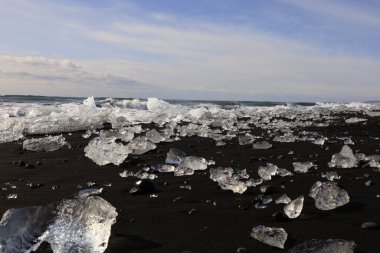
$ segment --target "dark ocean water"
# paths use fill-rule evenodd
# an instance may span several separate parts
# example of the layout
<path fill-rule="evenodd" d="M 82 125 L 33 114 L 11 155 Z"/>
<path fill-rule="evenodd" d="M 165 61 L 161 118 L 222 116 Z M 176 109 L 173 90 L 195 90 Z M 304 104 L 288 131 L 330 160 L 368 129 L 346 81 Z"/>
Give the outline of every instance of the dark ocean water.
<path fill-rule="evenodd" d="M 81 103 L 87 97 L 61 97 L 51 96 L 13 95 L 4 95 L 0 97 L 0 103 L 33 103 L 50 104 L 73 103 Z M 292 104 L 296 105 L 309 106 L 315 105 L 315 103 L 293 102 L 295 103 L 283 102 L 257 101 L 224 101 L 202 100 L 182 100 L 166 99 L 162 99 L 171 104 L 180 104 L 185 105 L 204 104 L 202 103 L 210 104 L 214 104 L 222 106 L 235 106 L 239 105 L 246 106 L 271 106 Z M 95 97 L 95 101 L 99 102 L 106 99 L 106 97 Z M 134 98 L 112 98 L 118 100 L 132 99 Z M 142 101 L 146 101 L 146 99 L 139 99 Z"/>

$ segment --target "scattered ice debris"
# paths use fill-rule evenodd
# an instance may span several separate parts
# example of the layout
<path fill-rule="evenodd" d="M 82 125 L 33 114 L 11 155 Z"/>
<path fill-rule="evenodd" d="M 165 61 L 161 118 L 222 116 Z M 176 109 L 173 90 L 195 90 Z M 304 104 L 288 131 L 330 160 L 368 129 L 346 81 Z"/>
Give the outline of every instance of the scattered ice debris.
<path fill-rule="evenodd" d="M 181 150 L 176 148 L 171 148 L 167 154 L 167 156 L 165 162 L 165 163 L 172 164 L 179 164 L 186 158 L 186 154 Z"/>
<path fill-rule="evenodd" d="M 247 145 L 252 143 L 254 139 L 254 137 L 250 134 L 247 133 L 247 134 L 239 136 L 238 137 L 239 145 Z"/>
<path fill-rule="evenodd" d="M 328 171 L 325 173 L 321 173 L 321 177 L 324 178 L 325 178 L 330 181 L 338 180 L 342 177 L 340 176 L 339 176 L 337 172 L 333 171 Z"/>
<path fill-rule="evenodd" d="M 282 177 L 290 176 L 294 175 L 289 171 L 287 170 L 282 168 L 278 168 L 277 166 L 270 163 L 266 163 L 268 164 L 265 166 L 259 166 L 258 171 L 258 175 L 263 179 L 268 181 L 272 179 L 272 176 L 278 175 Z"/>
<path fill-rule="evenodd" d="M 273 140 L 273 141 L 278 142 L 283 142 L 288 143 L 295 142 L 296 140 L 295 135 L 294 137 L 291 133 L 287 133 L 281 136 L 276 136 Z"/>
<path fill-rule="evenodd" d="M 253 203 L 255 208 L 258 209 L 262 209 L 267 208 L 267 204 L 271 203 L 273 200 L 271 196 L 265 195 L 259 195 L 255 197 L 252 202 Z"/>
<path fill-rule="evenodd" d="M 356 243 L 353 241 L 348 241 L 340 239 L 332 239 L 322 240 L 312 239 L 314 240 L 307 241 L 295 246 L 295 247 L 287 251 L 287 253 L 342 253 L 354 253 L 356 247 Z"/>
<path fill-rule="evenodd" d="M 345 145 L 344 145 L 341 150 L 340 153 L 334 154 L 332 157 L 331 162 L 327 163 L 330 168 L 338 167 L 336 168 L 350 168 L 357 167 L 357 163 L 358 163 L 357 159 L 354 155 L 352 150 L 349 146 Z"/>
<path fill-rule="evenodd" d="M 295 162 L 293 163 L 294 171 L 296 172 L 303 173 L 307 173 L 309 169 L 313 167 L 315 165 L 311 162 Z"/>
<path fill-rule="evenodd" d="M 160 164 L 158 165 L 154 165 L 150 166 L 151 169 L 155 171 L 162 172 L 174 172 L 175 168 L 173 165 L 164 164 Z"/>
<path fill-rule="evenodd" d="M 63 200 L 57 203 L 44 206 L 38 206 L 14 209 L 10 209 L 4 214 L 0 223 L 0 247 L 3 252 L 11 253 L 28 252 L 37 250 L 41 243 L 45 241 L 49 243 L 54 253 L 81 252 L 85 252 L 100 253 L 104 252 L 108 245 L 108 241 L 111 233 L 111 227 L 116 221 L 117 212 L 115 208 L 103 199 L 97 196 L 91 196 L 75 199 Z"/>
<path fill-rule="evenodd" d="M 129 147 L 125 146 L 121 143 L 116 143 L 114 138 L 104 138 L 96 137 L 90 141 L 88 145 L 84 149 L 86 157 L 90 158 L 92 160 L 99 165 L 105 165 L 111 163 L 115 165 L 120 165 L 128 156 L 131 151 Z"/>
<path fill-rule="evenodd" d="M 304 196 L 301 196 L 290 202 L 284 206 L 284 212 L 289 218 L 293 219 L 298 217 L 301 213 L 303 208 Z"/>
<path fill-rule="evenodd" d="M 323 182 L 317 181 L 311 188 L 309 195 L 311 197 L 315 200 L 315 204 L 318 209 L 323 210 L 331 210 L 349 203 L 350 198 L 347 192 L 343 189 L 339 188 L 335 182 Z"/>
<path fill-rule="evenodd" d="M 103 188 L 92 188 L 90 189 L 85 189 L 78 192 L 76 196 L 78 198 L 83 198 L 94 195 L 98 195 L 102 193 L 103 192 Z"/>
<path fill-rule="evenodd" d="M 268 143 L 270 142 L 264 141 L 263 142 L 259 142 L 253 143 L 253 149 L 268 149 L 272 148 L 272 144 Z"/>
<path fill-rule="evenodd" d="M 287 239 L 288 235 L 284 229 L 282 228 L 271 227 L 267 227 L 260 225 L 253 228 L 251 234 L 252 237 L 257 240 L 268 245 L 282 249 L 284 249 L 284 245 Z"/>
<path fill-rule="evenodd" d="M 65 138 L 61 135 L 57 136 L 51 136 L 40 138 L 36 138 L 25 140 L 23 143 L 23 149 L 33 151 L 42 151 L 49 152 L 58 150 L 63 147 L 65 146 L 69 148 L 71 148 L 70 144 L 66 142 Z"/>
<path fill-rule="evenodd" d="M 361 122 L 367 121 L 367 119 L 355 117 L 347 119 L 344 121 L 348 124 L 356 123 Z"/>
<path fill-rule="evenodd" d="M 278 204 L 287 204 L 292 201 L 291 200 L 286 194 L 284 194 L 282 195 L 275 200 L 275 203 Z"/>
<path fill-rule="evenodd" d="M 252 186 L 256 186 L 257 184 L 262 182 L 249 180 L 249 176 L 246 172 L 246 170 L 238 171 L 234 171 L 234 169 L 232 168 L 223 168 L 219 167 L 221 168 L 211 168 L 210 171 L 210 179 L 218 183 L 219 186 L 224 190 L 230 190 L 236 193 L 242 194 L 246 191 L 248 187 Z M 242 180 L 247 179 L 244 181 Z"/>
<path fill-rule="evenodd" d="M 131 151 L 132 149 L 132 154 L 143 154 L 151 150 L 156 148 L 157 146 L 153 143 L 145 138 L 141 136 L 137 137 L 135 137 L 127 146 Z"/>

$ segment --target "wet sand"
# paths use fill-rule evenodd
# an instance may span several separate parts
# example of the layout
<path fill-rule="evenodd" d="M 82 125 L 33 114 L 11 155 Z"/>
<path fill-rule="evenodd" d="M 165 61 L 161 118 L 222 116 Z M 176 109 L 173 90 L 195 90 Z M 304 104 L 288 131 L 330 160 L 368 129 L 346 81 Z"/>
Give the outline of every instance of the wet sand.
<path fill-rule="evenodd" d="M 253 150 L 251 145 L 240 146 L 236 138 L 230 141 L 224 146 L 216 146 L 212 139 L 197 137 L 186 137 L 176 142 L 167 142 L 159 143 L 157 148 L 142 155 L 130 155 L 124 163 L 119 166 L 110 165 L 98 166 L 84 155 L 84 148 L 90 139 L 81 138 L 82 133 L 75 133 L 71 135 L 63 134 L 73 148 L 49 152 L 31 152 L 22 150 L 22 141 L 0 144 L 0 183 L 2 187 L 8 182 L 18 187 L 1 192 L 0 207 L 1 214 L 10 208 L 44 205 L 66 198 L 72 198 L 79 190 L 78 185 L 88 189 L 87 182 L 96 182 L 96 186 L 105 188 L 101 196 L 117 208 L 119 214 L 117 221 L 113 226 L 108 248 L 105 252 L 118 252 L 161 253 L 191 251 L 195 253 L 206 252 L 236 252 L 238 247 L 245 247 L 250 252 L 285 252 L 254 240 L 249 234 L 254 226 L 261 225 L 285 228 L 289 236 L 285 250 L 312 238 L 323 239 L 329 238 L 351 240 L 357 243 L 357 252 L 367 253 L 378 252 L 380 230 L 366 230 L 361 228 L 362 222 L 371 221 L 380 224 L 380 198 L 375 196 L 380 193 L 380 173 L 371 168 L 363 168 L 361 163 L 358 168 L 346 169 L 330 169 L 327 165 L 334 153 L 338 153 L 343 146 L 343 142 L 330 143 L 320 146 L 307 142 L 285 143 L 273 143 L 273 148 L 266 150 Z M 181 148 L 187 155 L 198 156 L 214 160 L 216 164 L 209 167 L 233 167 L 237 169 L 245 169 L 254 178 L 258 178 L 257 173 L 258 166 L 269 162 L 293 171 L 292 161 L 312 161 L 318 165 L 318 170 L 311 169 L 309 173 L 304 174 L 296 173 L 294 177 L 275 177 L 262 185 L 273 185 L 274 191 L 270 196 L 274 199 L 285 193 L 292 199 L 301 195 L 305 196 L 304 208 L 300 217 L 290 221 L 274 221 L 272 214 L 283 209 L 283 205 L 277 205 L 272 202 L 264 209 L 255 209 L 251 204 L 255 196 L 259 195 L 259 187 L 249 189 L 242 195 L 220 189 L 217 183 L 210 180 L 208 171 L 196 171 L 193 176 L 174 177 L 172 173 L 159 173 L 158 178 L 153 181 L 157 190 L 158 198 L 151 198 L 147 195 L 132 195 L 128 193 L 138 179 L 120 177 L 119 173 L 126 169 L 135 172 L 146 166 L 165 163 L 166 154 L 170 148 Z M 327 137 L 342 136 L 351 137 L 355 144 L 352 148 L 367 155 L 380 154 L 380 141 L 372 137 L 380 137 L 380 118 L 368 118 L 368 122 L 346 125 L 343 120 L 334 126 L 304 128 L 299 130 L 315 131 Z M 342 177 L 337 184 L 347 191 L 351 199 L 348 205 L 329 211 L 322 211 L 317 209 L 312 198 L 308 197 L 310 188 L 316 181 L 321 180 L 321 172 L 336 170 Z M 21 160 L 36 166 L 31 169 L 14 164 Z M 30 182 L 44 185 L 33 189 L 26 185 Z M 17 192 L 18 199 L 7 199 L 6 195 Z M 45 245 L 38 252 L 49 252 L 49 247 Z M 182 185 L 190 185 L 192 190 L 180 189 Z M 372 180 L 372 185 L 368 187 L 363 183 Z M 195 213 L 189 214 L 190 209 L 197 209 Z M 53 185 L 59 186 L 56 190 L 52 190 Z M 110 187 L 103 185 L 113 183 Z M 294 153 L 289 155 L 291 149 Z"/>

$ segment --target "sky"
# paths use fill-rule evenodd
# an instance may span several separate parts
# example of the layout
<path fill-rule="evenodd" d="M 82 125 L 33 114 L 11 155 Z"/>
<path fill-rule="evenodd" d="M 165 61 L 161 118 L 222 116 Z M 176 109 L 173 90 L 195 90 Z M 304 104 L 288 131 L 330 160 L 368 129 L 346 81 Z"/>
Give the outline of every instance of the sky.
<path fill-rule="evenodd" d="M 0 17 L 0 94 L 74 96 L 127 97 L 145 98 L 152 97 L 175 99 L 275 101 L 342 102 L 380 100 L 380 0 L 154 0 L 1 0 Z"/>

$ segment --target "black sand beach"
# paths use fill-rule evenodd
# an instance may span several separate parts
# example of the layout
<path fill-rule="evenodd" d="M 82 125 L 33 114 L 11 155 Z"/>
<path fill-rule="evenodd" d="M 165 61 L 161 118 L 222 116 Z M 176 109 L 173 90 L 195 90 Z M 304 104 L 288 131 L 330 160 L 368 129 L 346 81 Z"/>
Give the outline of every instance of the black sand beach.
<path fill-rule="evenodd" d="M 253 150 L 251 145 L 239 145 L 236 137 L 224 146 L 215 146 L 215 141 L 209 138 L 193 137 L 185 137 L 175 142 L 164 142 L 157 144 L 157 148 L 141 155 L 131 155 L 119 166 L 112 165 L 98 166 L 84 155 L 84 148 L 90 140 L 82 138 L 83 131 L 63 135 L 73 148 L 49 152 L 30 152 L 22 149 L 22 141 L 0 144 L 0 184 L 5 187 L 7 182 L 18 188 L 2 191 L 0 209 L 1 215 L 10 208 L 15 208 L 49 204 L 66 198 L 70 198 L 81 189 L 95 187 L 103 187 L 104 191 L 100 196 L 117 208 L 118 215 L 117 222 L 113 225 L 107 253 L 137 252 L 142 253 L 179 253 L 187 251 L 196 253 L 211 252 L 219 253 L 236 252 L 239 247 L 244 247 L 250 252 L 283 252 L 302 242 L 312 239 L 342 239 L 355 241 L 358 247 L 355 252 L 366 253 L 379 252 L 380 229 L 362 229 L 361 224 L 368 221 L 380 223 L 380 172 L 368 167 L 363 168 L 361 163 L 357 168 L 344 169 L 340 168 L 329 169 L 327 165 L 333 154 L 338 153 L 343 146 L 342 142 L 326 143 L 322 146 L 308 142 L 280 143 L 273 142 L 273 148 L 266 150 Z M 125 169 L 135 171 L 150 165 L 163 164 L 170 148 L 178 148 L 185 151 L 187 155 L 198 156 L 214 160 L 215 164 L 208 167 L 230 167 L 247 170 L 251 177 L 258 178 L 257 173 L 258 166 L 273 163 L 280 167 L 292 170 L 292 163 L 296 161 L 312 161 L 318 165 L 318 169 L 305 174 L 297 173 L 292 177 L 276 177 L 261 185 L 271 185 L 274 189 L 270 196 L 274 199 L 285 193 L 292 199 L 301 195 L 305 196 L 304 208 L 300 217 L 294 220 L 276 221 L 271 214 L 282 210 L 283 206 L 271 203 L 265 209 L 257 209 L 251 204 L 255 197 L 260 194 L 259 187 L 251 187 L 242 195 L 219 189 L 218 184 L 209 179 L 209 171 L 197 171 L 191 176 L 174 177 L 172 173 L 159 173 L 157 179 L 153 180 L 158 197 L 153 198 L 148 195 L 131 195 L 129 191 L 138 179 L 130 177 L 123 178 L 118 175 Z M 351 146 L 354 151 L 370 155 L 379 154 L 380 118 L 361 116 L 366 117 L 369 121 L 352 124 L 345 124 L 343 119 L 336 124 L 328 127 L 314 127 L 298 129 L 297 131 L 314 131 L 327 137 L 344 136 L 350 137 L 355 144 Z M 351 203 L 330 211 L 321 211 L 316 208 L 313 199 L 308 196 L 311 187 L 316 181 L 321 180 L 321 172 L 335 170 L 342 177 L 337 184 L 349 193 Z M 251 238 L 250 231 L 257 225 L 284 228 L 289 235 L 284 250 L 271 247 Z M 37 252 L 49 252 L 49 245 L 43 245 Z M 6 195 L 17 192 L 18 199 L 7 199 Z M 20 161 L 35 165 L 30 168 L 16 164 Z M 88 181 L 97 183 L 91 187 L 87 186 Z M 364 185 L 367 180 L 372 182 L 371 186 Z M 180 186 L 192 186 L 190 191 Z M 32 189 L 27 183 L 34 183 Z M 54 191 L 51 186 L 59 186 Z M 253 129 L 252 134 L 260 130 Z M 291 149 L 294 154 L 288 154 Z"/>

